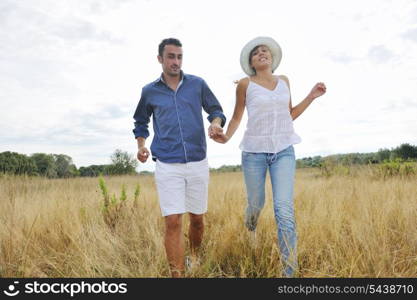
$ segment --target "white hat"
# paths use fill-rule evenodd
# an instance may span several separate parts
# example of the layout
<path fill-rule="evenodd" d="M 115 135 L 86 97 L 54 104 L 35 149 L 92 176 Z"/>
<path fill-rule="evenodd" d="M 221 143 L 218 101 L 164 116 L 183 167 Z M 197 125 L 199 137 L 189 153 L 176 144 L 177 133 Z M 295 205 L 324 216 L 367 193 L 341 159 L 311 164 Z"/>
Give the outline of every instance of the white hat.
<path fill-rule="evenodd" d="M 278 43 L 273 39 L 269 37 L 257 37 L 247 43 L 243 48 L 241 52 L 240 59 L 240 63 L 243 70 L 248 76 L 255 75 L 255 73 L 249 62 L 249 57 L 250 53 L 254 48 L 258 46 L 263 45 L 267 46 L 271 52 L 272 56 L 272 71 L 274 71 L 278 66 L 281 60 L 282 56 L 282 52 L 280 47 Z"/>

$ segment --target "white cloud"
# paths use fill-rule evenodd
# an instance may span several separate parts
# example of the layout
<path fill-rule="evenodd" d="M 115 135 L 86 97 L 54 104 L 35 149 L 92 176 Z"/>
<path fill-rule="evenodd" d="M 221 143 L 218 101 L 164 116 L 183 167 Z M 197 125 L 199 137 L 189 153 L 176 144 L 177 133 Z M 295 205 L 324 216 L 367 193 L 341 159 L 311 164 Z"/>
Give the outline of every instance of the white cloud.
<path fill-rule="evenodd" d="M 406 31 L 402 36 L 405 38 L 417 43 L 417 27 L 413 27 L 415 28 L 411 28 Z"/>
<path fill-rule="evenodd" d="M 394 58 L 394 53 L 388 49 L 383 45 L 375 45 L 377 46 L 373 46 L 369 49 L 368 56 L 370 60 L 376 63 L 386 63 L 390 60 Z"/>

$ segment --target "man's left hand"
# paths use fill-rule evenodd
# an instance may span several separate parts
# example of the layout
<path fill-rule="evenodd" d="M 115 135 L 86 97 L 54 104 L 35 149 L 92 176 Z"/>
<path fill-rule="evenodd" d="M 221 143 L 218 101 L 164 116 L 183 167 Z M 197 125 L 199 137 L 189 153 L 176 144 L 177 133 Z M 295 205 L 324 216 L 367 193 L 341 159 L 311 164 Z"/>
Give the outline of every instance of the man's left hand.
<path fill-rule="evenodd" d="M 210 138 L 212 138 L 222 134 L 223 133 L 223 129 L 219 124 L 215 123 L 213 125 L 213 123 L 209 126 L 208 130 L 208 134 Z"/>

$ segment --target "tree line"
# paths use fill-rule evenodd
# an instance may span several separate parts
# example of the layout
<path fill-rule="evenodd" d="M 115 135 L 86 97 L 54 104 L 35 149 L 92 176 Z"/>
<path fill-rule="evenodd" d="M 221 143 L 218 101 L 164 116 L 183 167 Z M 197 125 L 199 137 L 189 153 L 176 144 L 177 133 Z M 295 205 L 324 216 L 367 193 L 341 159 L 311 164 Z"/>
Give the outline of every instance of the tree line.
<path fill-rule="evenodd" d="M 395 148 L 389 149 L 386 148 L 380 149 L 376 152 L 368 153 L 352 153 L 331 155 L 323 157 L 321 156 L 307 157 L 296 160 L 297 168 L 322 167 L 325 161 L 331 160 L 334 164 L 349 165 L 377 164 L 389 161 L 401 160 L 405 161 L 410 160 L 417 160 L 417 147 L 406 143 Z M 237 172 L 241 171 L 241 165 L 224 165 L 218 168 L 213 168 L 209 171 L 220 172 Z"/>
<path fill-rule="evenodd" d="M 407 143 L 404 143 L 397 147 L 390 149 L 384 148 L 380 149 L 376 152 L 368 153 L 355 153 L 341 154 L 331 155 L 324 157 L 318 156 L 302 158 L 303 159 L 297 159 L 297 168 L 316 167 L 320 167 L 327 160 L 332 160 L 334 163 L 344 165 L 353 165 L 376 164 L 385 162 L 390 161 L 401 160 L 405 161 L 410 160 L 417 160 L 417 147 Z"/>
<path fill-rule="evenodd" d="M 101 175 L 117 175 L 136 174 L 137 160 L 130 154 L 118 149 L 110 156 L 111 164 L 99 165 L 93 165 L 77 168 L 73 162 L 70 156 L 62 154 L 54 154 L 36 153 L 29 156 L 26 155 L 8 151 L 0 153 L 0 173 L 17 175 L 42 176 L 50 178 L 87 177 L 88 176 L 93 177 Z M 326 160 L 331 160 L 337 164 L 347 165 L 368 164 L 376 164 L 388 161 L 401 160 L 417 160 L 417 146 L 406 143 L 391 149 L 384 148 L 372 153 L 354 153 L 330 155 L 325 157 L 319 156 L 309 157 L 297 159 L 297 168 L 320 167 L 324 164 Z M 241 171 L 241 165 L 224 165 L 218 168 L 211 168 L 210 171 L 219 172 L 236 172 Z M 145 171 L 141 173 L 152 173 Z"/>
<path fill-rule="evenodd" d="M 27 155 L 8 151 L 0 153 L 0 173 L 18 175 L 41 176 L 51 178 L 63 178 L 92 176 L 107 175 L 115 175 L 136 174 L 137 160 L 130 154 L 117 148 L 111 156 L 111 164 L 99 165 L 93 165 L 77 168 L 73 162 L 70 156 L 63 154 L 55 154 L 35 153 L 31 155 Z"/>

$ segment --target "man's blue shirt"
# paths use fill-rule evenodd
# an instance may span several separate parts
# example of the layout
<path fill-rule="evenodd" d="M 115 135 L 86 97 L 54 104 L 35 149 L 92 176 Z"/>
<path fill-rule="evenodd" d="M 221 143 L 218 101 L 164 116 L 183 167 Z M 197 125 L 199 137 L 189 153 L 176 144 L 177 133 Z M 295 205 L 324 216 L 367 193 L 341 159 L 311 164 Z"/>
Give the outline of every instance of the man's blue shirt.
<path fill-rule="evenodd" d="M 226 119 L 223 113 L 222 107 L 206 83 L 202 78 L 192 75 L 182 73 L 182 81 L 175 92 L 168 87 L 161 78 L 143 87 L 140 99 L 134 115 L 135 125 L 133 131 L 135 138 L 140 137 L 146 138 L 149 136 L 148 125 L 151 115 L 153 119 L 154 136 L 151 146 L 152 159 L 168 163 L 183 163 L 196 161 L 200 161 L 206 158 L 206 140 L 202 112 L 203 108 L 208 114 L 208 120 L 211 122 L 214 118 L 218 117 L 222 119 L 222 127 L 224 126 Z"/>

